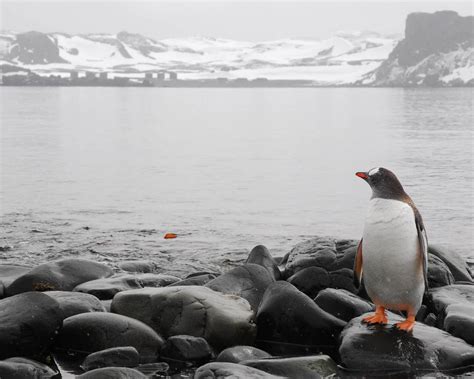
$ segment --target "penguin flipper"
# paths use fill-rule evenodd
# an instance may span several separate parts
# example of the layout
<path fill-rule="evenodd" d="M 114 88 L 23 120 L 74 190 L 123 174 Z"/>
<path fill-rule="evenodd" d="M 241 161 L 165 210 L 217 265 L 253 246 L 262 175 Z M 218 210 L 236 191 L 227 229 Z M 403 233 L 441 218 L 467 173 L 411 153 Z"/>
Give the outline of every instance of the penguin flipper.
<path fill-rule="evenodd" d="M 363 239 L 361 239 L 358 246 L 355 258 L 354 267 L 354 283 L 358 288 L 361 284 L 362 278 L 363 268 L 362 263 L 363 265 L 362 248 L 362 243 Z"/>
<path fill-rule="evenodd" d="M 425 285 L 425 291 L 429 290 L 428 289 L 428 277 L 427 273 L 428 265 L 428 243 L 426 231 L 424 227 L 423 221 L 419 212 L 415 212 L 415 222 L 417 230 L 419 244 L 418 249 L 422 266 Z"/>

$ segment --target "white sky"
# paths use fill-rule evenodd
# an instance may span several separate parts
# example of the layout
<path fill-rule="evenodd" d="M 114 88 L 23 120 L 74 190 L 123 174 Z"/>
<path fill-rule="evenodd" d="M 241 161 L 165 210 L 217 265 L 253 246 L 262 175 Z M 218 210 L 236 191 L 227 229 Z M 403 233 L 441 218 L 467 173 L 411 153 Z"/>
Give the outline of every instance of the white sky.
<path fill-rule="evenodd" d="M 391 1 L 383 0 L 361 1 L 235 1 L 223 0 L 210 2 L 198 1 L 112 1 L 72 0 L 42 1 L 0 0 L 0 29 L 18 31 L 38 30 L 44 32 L 89 33 L 115 33 L 124 30 L 141 34 L 158 39 L 199 35 L 255 41 L 285 38 L 320 38 L 329 36 L 339 30 L 372 30 L 387 34 L 403 34 L 405 17 L 410 13 L 419 11 L 430 12 L 447 9 L 456 11 L 462 15 L 473 15 L 472 1 Z"/>

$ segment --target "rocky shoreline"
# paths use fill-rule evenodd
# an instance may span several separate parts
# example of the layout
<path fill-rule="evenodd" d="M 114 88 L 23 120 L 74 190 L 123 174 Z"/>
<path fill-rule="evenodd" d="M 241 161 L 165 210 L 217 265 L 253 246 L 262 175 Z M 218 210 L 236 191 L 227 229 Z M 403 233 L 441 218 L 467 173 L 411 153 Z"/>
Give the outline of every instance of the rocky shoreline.
<path fill-rule="evenodd" d="M 412 335 L 392 328 L 401 315 L 389 314 L 389 326 L 371 326 L 361 323 L 362 316 L 374 308 L 363 288 L 356 288 L 353 281 L 353 266 L 357 241 L 318 237 L 298 244 L 282 258 L 274 258 L 264 246 L 255 246 L 244 263 L 226 272 L 192 272 L 184 277 L 164 274 L 162 268 L 151 260 L 122 261 L 115 270 L 105 264 L 83 259 L 63 259 L 32 267 L 0 263 L 0 378 L 117 378 L 282 378 L 429 377 L 454 376 L 474 372 L 474 282 L 466 262 L 454 252 L 430 245 L 428 278 L 430 288 L 425 297 Z"/>

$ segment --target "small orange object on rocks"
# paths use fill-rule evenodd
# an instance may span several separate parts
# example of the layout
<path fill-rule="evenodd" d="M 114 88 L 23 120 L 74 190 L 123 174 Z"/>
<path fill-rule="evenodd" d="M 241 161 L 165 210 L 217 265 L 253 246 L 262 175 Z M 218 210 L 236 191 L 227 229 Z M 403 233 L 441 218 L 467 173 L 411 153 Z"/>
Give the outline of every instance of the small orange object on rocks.
<path fill-rule="evenodd" d="M 177 238 L 177 234 L 173 233 L 166 233 L 164 237 L 164 239 L 172 239 Z"/>

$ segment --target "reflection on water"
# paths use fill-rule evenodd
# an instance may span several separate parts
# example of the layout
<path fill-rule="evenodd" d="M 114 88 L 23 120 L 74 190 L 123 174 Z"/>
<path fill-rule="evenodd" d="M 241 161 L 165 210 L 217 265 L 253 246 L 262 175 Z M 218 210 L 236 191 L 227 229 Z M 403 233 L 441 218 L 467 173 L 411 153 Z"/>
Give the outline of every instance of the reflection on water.
<path fill-rule="evenodd" d="M 473 255 L 473 208 L 472 91 L 468 89 L 237 89 L 105 88 L 1 88 L 1 204 L 3 230 L 0 245 L 12 247 L 1 255 L 4 260 L 36 262 L 66 255 L 94 256 L 98 259 L 114 261 L 126 258 L 152 257 L 180 272 L 201 268 L 217 268 L 221 263 L 242 259 L 255 244 L 265 243 L 275 255 L 283 254 L 294 244 L 312 235 L 360 238 L 369 194 L 369 187 L 353 175 L 355 171 L 381 165 L 395 171 L 423 214 L 430 241 L 452 247 L 466 255 Z M 162 240 L 166 232 L 178 233 L 176 240 Z"/>

